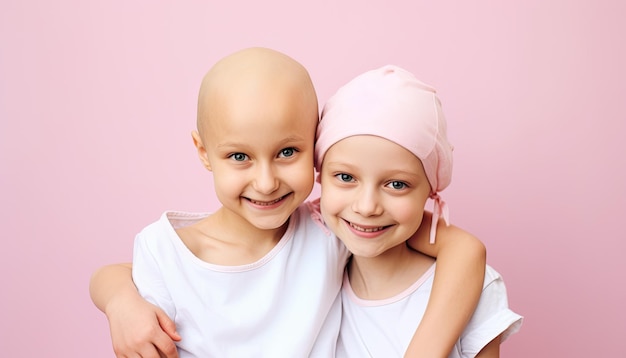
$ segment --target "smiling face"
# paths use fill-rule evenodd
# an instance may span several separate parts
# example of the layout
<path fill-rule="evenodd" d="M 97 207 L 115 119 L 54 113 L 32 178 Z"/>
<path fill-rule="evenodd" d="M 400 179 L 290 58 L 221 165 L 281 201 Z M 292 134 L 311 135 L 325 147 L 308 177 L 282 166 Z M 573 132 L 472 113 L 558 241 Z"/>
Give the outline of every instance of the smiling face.
<path fill-rule="evenodd" d="M 430 186 L 420 160 L 405 148 L 388 140 L 375 136 L 361 135 L 346 138 L 336 143 L 327 151 L 322 164 L 321 179 L 322 186 L 321 211 L 325 222 L 355 256 L 375 257 L 396 246 L 405 242 L 420 226 L 426 201 L 430 192 Z"/>
<path fill-rule="evenodd" d="M 253 61 L 246 57 L 233 60 L 205 79 L 207 83 L 201 90 L 199 106 L 198 132 L 194 132 L 194 140 L 201 160 L 207 169 L 213 172 L 215 193 L 223 206 L 221 212 L 229 222 L 239 227 L 266 230 L 276 230 L 285 225 L 289 217 L 311 192 L 314 183 L 313 154 L 314 135 L 317 122 L 317 99 L 308 75 L 300 65 L 280 54 L 261 50 L 252 53 Z"/>

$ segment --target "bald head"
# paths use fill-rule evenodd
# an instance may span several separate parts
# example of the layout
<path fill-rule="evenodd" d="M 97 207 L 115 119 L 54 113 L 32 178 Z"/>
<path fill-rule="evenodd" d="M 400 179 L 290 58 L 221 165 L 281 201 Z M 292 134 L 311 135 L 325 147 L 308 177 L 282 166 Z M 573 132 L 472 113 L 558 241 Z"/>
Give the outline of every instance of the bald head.
<path fill-rule="evenodd" d="M 283 96 L 286 100 L 295 101 L 294 105 L 299 106 L 304 115 L 302 119 L 317 121 L 318 115 L 318 105 L 314 87 L 307 71 L 301 64 L 285 54 L 266 48 L 249 48 L 234 53 L 218 61 L 203 78 L 198 99 L 197 126 L 201 136 L 207 125 L 221 115 L 242 106 L 263 105 L 259 98 L 266 96 Z"/>

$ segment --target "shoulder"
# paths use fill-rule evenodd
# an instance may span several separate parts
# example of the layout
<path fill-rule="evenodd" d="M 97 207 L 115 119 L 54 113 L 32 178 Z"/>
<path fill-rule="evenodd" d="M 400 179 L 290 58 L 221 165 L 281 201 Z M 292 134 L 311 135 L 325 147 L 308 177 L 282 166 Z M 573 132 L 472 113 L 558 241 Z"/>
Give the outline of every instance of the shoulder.
<path fill-rule="evenodd" d="M 468 231 L 457 226 L 453 224 L 447 225 L 443 219 L 440 219 L 437 224 L 437 237 L 450 237 L 471 239 L 480 240 L 476 236 Z M 433 217 L 431 213 L 428 213 L 429 217 Z M 426 218 L 426 212 L 423 218 Z"/>
<path fill-rule="evenodd" d="M 144 227 L 136 236 L 136 241 L 144 241 L 148 245 L 156 245 L 168 242 L 175 241 L 178 237 L 176 230 L 193 225 L 198 222 L 207 217 L 208 213 L 198 213 L 175 211 L 166 211 L 161 214 L 158 220 Z"/>
<path fill-rule="evenodd" d="M 323 223 L 323 219 L 320 212 L 319 199 L 314 201 L 307 201 L 300 205 L 292 215 L 292 217 L 295 217 L 297 226 L 314 226 L 323 231 L 327 230 Z"/>
<path fill-rule="evenodd" d="M 331 252 L 335 253 L 339 253 L 341 262 L 345 263 L 349 253 L 346 247 L 324 223 L 320 210 L 319 199 L 305 202 L 298 207 L 298 208 L 291 216 L 295 218 L 294 225 L 295 236 L 301 236 L 307 244 L 311 244 L 315 242 Z"/>
<path fill-rule="evenodd" d="M 210 213 L 196 212 L 170 211 L 164 211 L 160 216 L 158 220 L 150 224 L 143 229 L 142 232 L 145 231 L 162 230 L 167 228 L 178 229 L 184 227 L 190 226 L 206 218 Z"/>
<path fill-rule="evenodd" d="M 473 243 L 474 247 L 478 250 L 485 252 L 486 248 L 480 239 L 472 233 L 453 224 L 447 225 L 443 219 L 438 219 L 436 231 L 436 242 L 455 240 L 463 240 L 467 242 Z M 426 238 L 432 225 L 432 213 L 428 211 L 424 211 L 422 222 L 418 231 L 418 235 L 424 235 Z"/>
<path fill-rule="evenodd" d="M 139 232 L 138 237 L 149 236 L 161 233 L 166 230 L 168 226 L 171 226 L 167 218 L 168 212 L 163 212 L 157 220 L 151 223 L 146 226 Z"/>

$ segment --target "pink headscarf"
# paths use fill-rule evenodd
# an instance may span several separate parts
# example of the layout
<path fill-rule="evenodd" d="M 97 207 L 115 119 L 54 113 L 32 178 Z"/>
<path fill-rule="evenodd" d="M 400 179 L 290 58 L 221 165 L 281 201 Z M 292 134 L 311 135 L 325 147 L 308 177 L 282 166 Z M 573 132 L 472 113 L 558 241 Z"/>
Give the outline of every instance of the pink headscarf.
<path fill-rule="evenodd" d="M 451 181 L 452 167 L 452 147 L 446 137 L 446 122 L 435 89 L 419 81 L 409 72 L 396 66 L 388 65 L 359 75 L 339 89 L 335 95 L 328 100 L 322 112 L 322 117 L 317 129 L 315 151 L 315 166 L 319 173 L 325 153 L 332 145 L 345 138 L 357 135 L 375 135 L 392 141 L 410 151 L 421 160 L 431 188 L 430 198 L 434 199 L 434 207 L 430 235 L 430 243 L 435 241 L 437 222 L 441 216 L 449 226 L 449 215 L 447 206 L 438 193 L 447 187 Z"/>

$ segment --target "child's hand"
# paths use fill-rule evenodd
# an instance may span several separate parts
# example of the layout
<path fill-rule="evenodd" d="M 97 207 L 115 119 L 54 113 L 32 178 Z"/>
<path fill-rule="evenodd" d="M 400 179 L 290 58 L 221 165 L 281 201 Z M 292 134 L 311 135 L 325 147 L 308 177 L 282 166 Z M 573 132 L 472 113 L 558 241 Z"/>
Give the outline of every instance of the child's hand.
<path fill-rule="evenodd" d="M 106 313 L 109 323 L 113 348 L 117 358 L 139 357 L 146 358 L 179 358 L 174 341 L 179 341 L 181 338 L 176 331 L 175 323 L 158 307 L 149 303 L 139 296 L 122 298 L 118 297 L 107 305 Z"/>

